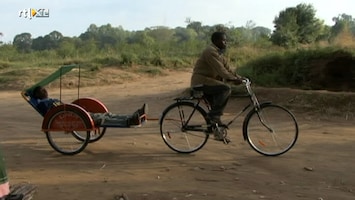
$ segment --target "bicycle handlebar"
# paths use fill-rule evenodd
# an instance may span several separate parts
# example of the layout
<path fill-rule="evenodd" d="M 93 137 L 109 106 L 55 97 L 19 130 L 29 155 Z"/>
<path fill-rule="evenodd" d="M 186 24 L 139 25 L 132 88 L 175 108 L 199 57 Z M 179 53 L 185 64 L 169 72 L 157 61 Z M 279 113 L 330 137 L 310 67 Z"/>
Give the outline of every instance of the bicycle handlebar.
<path fill-rule="evenodd" d="M 232 82 L 238 85 L 242 83 L 246 85 L 244 86 L 248 87 L 246 88 L 250 87 L 251 83 L 250 79 L 246 77 L 241 77 L 241 78 L 234 80 L 229 80 Z"/>
<path fill-rule="evenodd" d="M 251 83 L 251 82 L 248 78 L 244 77 L 243 76 L 242 81 L 245 85 L 246 84 Z"/>

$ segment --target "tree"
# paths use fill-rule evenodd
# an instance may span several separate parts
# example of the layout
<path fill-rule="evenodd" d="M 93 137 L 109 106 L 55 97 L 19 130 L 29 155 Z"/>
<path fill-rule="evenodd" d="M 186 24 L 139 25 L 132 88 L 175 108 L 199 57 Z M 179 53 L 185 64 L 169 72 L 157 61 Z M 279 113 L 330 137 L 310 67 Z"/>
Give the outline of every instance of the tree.
<path fill-rule="evenodd" d="M 79 37 L 80 39 L 84 41 L 91 40 L 96 40 L 98 37 L 98 28 L 95 24 L 91 24 L 85 33 L 82 33 Z"/>
<path fill-rule="evenodd" d="M 170 29 L 167 27 L 161 26 L 157 26 L 146 30 L 149 36 L 153 38 L 156 42 L 167 42 L 172 40 L 174 34 L 174 30 Z"/>
<path fill-rule="evenodd" d="M 197 34 L 195 30 L 190 28 L 186 28 L 178 27 L 176 29 L 175 27 L 175 32 L 174 36 L 176 40 L 178 43 L 182 42 L 186 42 L 190 40 L 194 40 L 197 36 Z"/>
<path fill-rule="evenodd" d="M 85 57 L 91 57 L 97 54 L 97 48 L 96 41 L 94 39 L 90 39 L 86 40 L 85 41 L 79 38 L 76 42 L 76 50 L 77 50 L 79 55 Z"/>
<path fill-rule="evenodd" d="M 65 38 L 62 38 L 57 50 L 58 55 L 62 57 L 63 58 L 69 57 L 73 57 L 74 56 L 76 51 L 75 46 L 75 44 L 72 38 L 67 37 L 63 37 Z"/>
<path fill-rule="evenodd" d="M 31 34 L 29 33 L 22 33 L 20 34 L 15 36 L 13 42 L 13 44 L 19 52 L 26 53 L 30 52 L 31 51 L 31 47 L 32 43 Z"/>
<path fill-rule="evenodd" d="M 63 36 L 60 32 L 56 31 L 52 31 L 52 32 L 47 35 L 46 35 L 43 37 L 41 36 L 37 38 L 33 39 L 32 44 L 31 46 L 33 50 L 41 51 L 42 50 L 47 50 L 56 49 L 59 47 L 60 43 L 63 38 Z"/>
<path fill-rule="evenodd" d="M 350 31 L 355 37 L 355 19 L 350 15 L 344 13 L 335 18 L 334 16 L 333 21 L 335 22 L 334 26 L 331 27 L 331 37 L 335 37 L 340 33 L 344 31 Z"/>
<path fill-rule="evenodd" d="M 201 22 L 193 21 L 188 21 L 190 22 L 187 26 L 186 28 L 189 28 L 195 30 L 196 34 L 197 32 L 198 38 L 199 40 L 210 41 L 210 37 L 212 28 L 209 26 L 202 26 L 202 24 Z"/>
<path fill-rule="evenodd" d="M 312 5 L 300 4 L 295 7 L 290 7 L 280 12 L 279 16 L 274 18 L 275 29 L 271 36 L 271 41 L 275 44 L 281 46 L 287 47 L 291 47 L 295 46 L 299 43 L 304 44 L 309 44 L 315 42 L 322 33 L 323 27 L 323 22 L 315 17 L 316 12 Z"/>
<path fill-rule="evenodd" d="M 38 37 L 32 40 L 32 46 L 31 46 L 33 50 L 37 51 L 41 51 L 46 49 L 46 43 L 43 37 L 41 36 L 39 37 Z"/>
<path fill-rule="evenodd" d="M 94 24 L 91 24 L 85 33 L 82 34 L 78 37 L 83 41 L 96 41 L 97 47 L 100 49 L 114 48 L 120 43 L 124 42 L 127 38 L 129 33 L 125 31 L 122 27 L 123 26 L 116 27 L 112 27 L 111 24 L 101 25 L 103 26 L 98 27 Z"/>
<path fill-rule="evenodd" d="M 199 34 L 202 30 L 202 24 L 201 22 L 197 22 L 189 20 L 188 22 L 187 20 L 188 24 L 186 28 L 189 28 L 195 30 L 195 32 Z"/>
<path fill-rule="evenodd" d="M 138 31 L 133 34 L 132 35 L 129 39 L 129 43 L 138 44 L 143 46 L 141 47 L 147 48 L 151 48 L 151 45 L 154 44 L 154 39 L 148 35 L 146 31 Z"/>
<path fill-rule="evenodd" d="M 63 37 L 63 36 L 60 32 L 56 31 L 51 31 L 53 32 L 49 33 L 49 37 L 51 41 L 55 42 L 59 42 Z"/>

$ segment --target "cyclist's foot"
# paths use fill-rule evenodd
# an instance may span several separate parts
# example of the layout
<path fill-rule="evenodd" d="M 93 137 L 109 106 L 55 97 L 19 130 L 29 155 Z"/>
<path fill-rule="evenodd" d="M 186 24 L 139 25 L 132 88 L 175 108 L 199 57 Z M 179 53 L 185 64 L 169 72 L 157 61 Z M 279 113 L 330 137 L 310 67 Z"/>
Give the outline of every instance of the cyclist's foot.
<path fill-rule="evenodd" d="M 222 141 L 225 139 L 223 137 L 218 135 L 219 134 L 214 134 L 214 140 L 218 141 Z"/>
<path fill-rule="evenodd" d="M 226 144 L 227 144 L 232 141 L 227 137 L 227 129 L 224 127 L 219 127 L 217 126 L 214 130 L 214 139 L 217 141 L 222 141 Z"/>
<path fill-rule="evenodd" d="M 207 118 L 210 120 L 211 124 L 217 124 L 219 126 L 227 126 L 221 121 L 220 116 L 208 116 Z"/>

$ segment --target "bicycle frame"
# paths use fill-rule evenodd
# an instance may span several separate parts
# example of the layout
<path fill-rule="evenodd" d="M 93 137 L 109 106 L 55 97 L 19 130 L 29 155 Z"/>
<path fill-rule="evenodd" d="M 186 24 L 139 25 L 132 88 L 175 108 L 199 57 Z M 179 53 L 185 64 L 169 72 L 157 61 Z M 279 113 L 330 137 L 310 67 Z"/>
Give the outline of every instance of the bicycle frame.
<path fill-rule="evenodd" d="M 206 99 L 202 98 L 198 98 L 196 103 L 194 103 L 194 108 L 193 110 L 188 117 L 186 121 L 181 121 L 182 129 L 183 131 L 187 131 L 187 130 L 191 131 L 195 131 L 204 132 L 205 130 L 202 125 L 189 125 L 189 123 L 197 108 L 197 107 L 201 107 L 200 104 L 203 100 L 203 102 L 207 107 L 207 109 L 210 109 L 209 105 Z M 178 98 L 174 99 L 178 102 L 185 101 L 191 101 L 195 99 L 196 98 L 190 97 L 188 98 Z M 185 119 L 185 115 L 184 110 L 179 107 L 179 113 L 180 119 Z"/>
<path fill-rule="evenodd" d="M 271 132 L 272 132 L 272 128 L 271 128 L 266 124 L 261 115 L 259 112 L 260 108 L 260 103 L 251 87 L 251 81 L 248 79 L 244 79 L 242 82 L 244 83 L 248 94 L 244 97 L 249 97 L 249 98 L 251 102 L 248 104 L 231 119 L 226 125 L 228 127 L 242 114 L 247 111 L 250 107 L 253 107 L 256 112 L 261 123 Z M 211 109 L 211 108 L 208 101 L 202 96 L 200 97 L 191 97 L 185 98 L 187 97 L 178 98 L 174 99 L 178 102 L 183 101 L 190 101 L 197 100 L 197 101 L 194 105 L 194 110 L 191 112 L 186 121 L 182 121 L 182 128 L 185 132 L 187 130 L 194 131 L 202 131 L 205 129 L 199 129 L 197 128 L 202 126 L 200 125 L 188 125 L 190 120 L 194 114 L 197 108 L 198 107 L 202 107 L 201 102 L 205 105 L 208 111 Z M 180 119 L 185 119 L 185 114 L 182 109 L 181 111 L 179 108 Z M 268 103 L 272 103 L 270 102 L 263 102 L 262 104 Z"/>
<path fill-rule="evenodd" d="M 263 121 L 260 116 L 258 110 L 260 110 L 260 103 L 251 87 L 251 81 L 248 79 L 244 79 L 242 82 L 244 83 L 248 94 L 247 97 L 249 97 L 249 98 L 251 102 L 247 105 L 238 113 L 236 115 L 231 121 L 227 123 L 227 126 L 231 125 L 239 116 L 247 110 L 248 110 L 249 107 L 253 106 L 253 107 L 258 114 L 260 121 Z M 263 122 L 262 123 L 265 125 Z"/>

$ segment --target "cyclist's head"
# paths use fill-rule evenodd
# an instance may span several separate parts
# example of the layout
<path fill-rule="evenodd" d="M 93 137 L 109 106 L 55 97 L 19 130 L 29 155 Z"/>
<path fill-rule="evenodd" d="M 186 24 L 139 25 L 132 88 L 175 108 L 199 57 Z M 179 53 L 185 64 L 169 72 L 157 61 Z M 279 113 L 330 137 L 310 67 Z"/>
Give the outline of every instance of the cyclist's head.
<path fill-rule="evenodd" d="M 227 41 L 226 41 L 227 39 L 226 34 L 225 32 L 217 31 L 212 34 L 211 39 L 212 43 L 220 49 L 222 50 L 226 49 L 227 45 Z"/>

